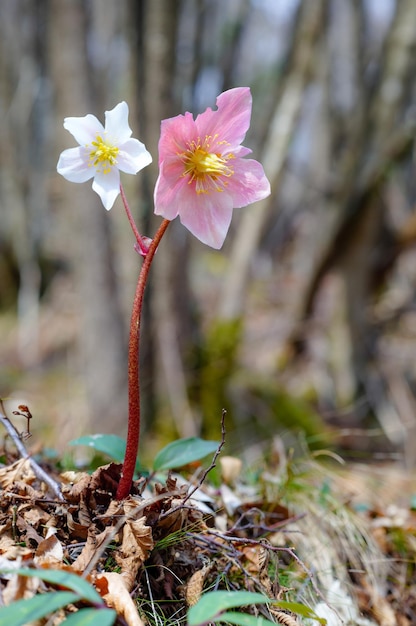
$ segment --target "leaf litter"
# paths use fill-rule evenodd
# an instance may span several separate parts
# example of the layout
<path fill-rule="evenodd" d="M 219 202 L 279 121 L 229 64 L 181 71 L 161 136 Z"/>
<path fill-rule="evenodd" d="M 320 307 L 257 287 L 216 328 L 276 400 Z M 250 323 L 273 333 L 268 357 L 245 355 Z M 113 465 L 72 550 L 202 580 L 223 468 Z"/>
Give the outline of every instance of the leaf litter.
<path fill-rule="evenodd" d="M 99 593 L 105 605 L 117 611 L 118 623 L 133 626 L 166 622 L 185 623 L 188 609 L 196 605 L 204 593 L 211 590 L 246 590 L 267 595 L 271 604 L 245 609 L 272 622 L 289 625 L 326 623 L 330 626 L 349 625 L 409 626 L 416 623 L 416 516 L 412 507 L 383 506 L 381 499 L 367 500 L 368 507 L 360 511 L 350 483 L 343 476 L 310 458 L 300 462 L 288 460 L 285 466 L 259 466 L 256 481 L 245 479 L 241 460 L 225 456 L 219 464 L 220 479 L 212 482 L 202 468 L 178 473 L 166 472 L 163 480 L 141 476 L 134 484 L 129 497 L 123 501 L 114 500 L 122 466 L 111 463 L 92 472 L 60 472 L 49 464 L 40 463 L 49 476 L 48 484 L 33 469 L 30 457 L 19 458 L 5 447 L 1 452 L 4 462 L 0 469 L 0 602 L 5 605 L 56 589 L 56 585 L 35 577 L 27 578 L 12 572 L 23 566 L 38 571 L 47 569 L 67 571 L 87 579 Z M 80 609 L 79 602 L 55 612 L 56 624 Z M 50 488 L 53 480 L 59 488 Z"/>

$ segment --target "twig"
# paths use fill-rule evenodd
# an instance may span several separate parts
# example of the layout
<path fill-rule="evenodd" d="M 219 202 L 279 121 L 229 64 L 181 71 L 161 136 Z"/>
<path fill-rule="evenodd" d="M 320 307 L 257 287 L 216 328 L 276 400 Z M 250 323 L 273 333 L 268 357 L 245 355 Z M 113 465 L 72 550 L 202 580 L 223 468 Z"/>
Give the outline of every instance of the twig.
<path fill-rule="evenodd" d="M 210 471 L 216 466 L 216 462 L 219 455 L 225 443 L 225 438 L 226 434 L 225 425 L 226 410 L 223 408 L 221 419 L 221 440 L 215 452 L 212 460 L 209 466 L 202 474 L 202 475 L 194 487 L 190 489 L 190 490 L 180 505 L 161 514 L 159 519 L 163 519 L 168 516 L 182 509 L 187 501 L 191 498 L 194 493 L 201 487 L 207 476 Z"/>
<path fill-rule="evenodd" d="M 301 513 L 270 525 L 264 525 L 261 523 L 249 522 L 245 524 L 240 524 L 240 522 L 246 518 L 251 511 L 258 511 L 261 513 L 256 507 L 241 514 L 240 516 L 233 526 L 227 530 L 226 534 L 232 534 L 237 531 L 257 530 L 263 533 L 272 533 L 305 517 L 306 513 Z M 297 531 L 289 531 L 292 533 Z"/>
<path fill-rule="evenodd" d="M 33 471 L 39 480 L 40 480 L 47 484 L 50 489 L 60 501 L 64 500 L 59 484 L 49 476 L 35 460 L 30 456 L 21 440 L 19 433 L 7 416 L 3 413 L 0 413 L 0 421 L 13 441 L 21 457 L 28 460 Z M 2 400 L 0 398 L 0 407 L 4 413 L 4 407 Z"/>
<path fill-rule="evenodd" d="M 318 587 L 312 572 L 295 553 L 295 549 L 292 547 L 288 547 L 274 546 L 268 541 L 264 539 L 259 540 L 241 537 L 233 537 L 213 530 L 207 529 L 207 533 L 220 539 L 234 543 L 257 545 L 260 545 L 265 547 L 272 552 L 284 552 L 290 555 L 307 575 L 316 594 L 327 604 L 332 608 L 330 604 L 328 604 Z M 222 551 L 225 546 L 221 546 Z"/>

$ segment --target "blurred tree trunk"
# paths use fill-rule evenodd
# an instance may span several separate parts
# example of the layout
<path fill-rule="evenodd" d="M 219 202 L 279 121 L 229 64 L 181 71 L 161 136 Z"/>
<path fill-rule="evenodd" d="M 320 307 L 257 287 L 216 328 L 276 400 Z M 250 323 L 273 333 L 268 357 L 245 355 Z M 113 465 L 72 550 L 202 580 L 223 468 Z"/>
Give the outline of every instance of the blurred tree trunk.
<path fill-rule="evenodd" d="M 200 398 L 203 414 L 211 418 L 204 433 L 209 437 L 214 436 L 212 421 L 225 408 L 231 412 L 229 388 L 229 383 L 236 370 L 237 358 L 243 335 L 245 301 L 252 265 L 274 199 L 268 198 L 242 211 L 235 236 L 231 243 L 231 256 L 224 278 L 216 316 L 205 338 L 200 379 Z M 270 128 L 263 148 L 261 160 L 271 184 L 273 193 L 276 194 L 283 175 L 289 149 L 301 111 L 307 86 L 314 77 L 313 64 L 318 50 L 322 45 L 320 38 L 325 24 L 326 0 L 317 0 L 313 2 L 302 2 L 298 14 L 292 47 L 272 115 Z M 229 419 L 239 418 L 230 412 Z"/>
<path fill-rule="evenodd" d="M 0 238 L 10 251 L 10 260 L 17 263 L 19 278 L 17 305 L 18 321 L 18 349 L 20 361 L 24 368 L 36 365 L 38 358 L 38 323 L 41 282 L 41 257 L 42 240 L 48 212 L 46 163 L 48 151 L 47 121 L 51 111 L 50 91 L 47 79 L 47 50 L 45 44 L 48 26 L 46 2 L 31 2 L 27 8 L 26 29 L 21 28 L 21 3 L 6 1 L 0 5 L 0 111 L 1 115 L 0 138 L 3 148 L 0 158 L 0 202 L 3 208 L 1 234 Z"/>
<path fill-rule="evenodd" d="M 196 433 L 188 399 L 183 361 L 180 347 L 178 313 L 178 284 L 175 278 L 175 266 L 185 269 L 186 263 L 181 263 L 181 257 L 186 251 L 184 240 L 177 231 L 177 223 L 170 226 L 157 253 L 150 278 L 150 301 L 144 326 L 142 355 L 147 376 L 152 379 L 160 405 L 158 409 L 164 413 L 163 406 L 167 399 L 175 428 L 181 437 Z M 174 106 L 174 83 L 172 79 L 176 65 L 176 44 L 178 15 L 181 3 L 177 0 L 148 0 L 140 3 L 143 64 L 142 72 L 143 82 L 139 84 L 142 92 L 142 123 L 146 145 L 153 157 L 153 163 L 144 173 L 149 189 L 149 206 L 153 207 L 153 190 L 158 174 L 158 144 L 161 120 L 179 113 Z M 153 216 L 148 220 L 150 232 L 145 234 L 153 234 L 162 221 L 159 217 Z M 155 406 L 147 402 L 147 424 L 154 423 Z M 182 273 L 181 279 L 186 285 L 187 277 Z M 153 377 L 148 371 L 152 369 Z"/>
<path fill-rule="evenodd" d="M 306 88 L 313 77 L 313 66 L 325 23 L 324 19 L 326 2 L 322 0 L 311 2 L 303 2 L 300 8 L 292 50 L 285 75 L 282 81 L 280 91 L 263 151 L 261 160 L 274 192 L 278 189 L 291 142 L 300 113 Z M 252 261 L 257 249 L 272 203 L 271 199 L 267 198 L 243 213 L 232 247 L 230 263 L 224 281 L 218 316 L 224 320 L 237 318 L 241 315 Z"/>
<path fill-rule="evenodd" d="M 361 99 L 356 105 L 354 111 L 345 111 L 346 115 L 341 119 L 339 115 L 333 137 L 333 145 L 339 144 L 343 136 L 344 149 L 337 163 L 339 183 L 330 195 L 328 200 L 337 218 L 325 232 L 325 240 L 301 302 L 299 336 L 303 335 L 302 324 L 312 313 L 313 305 L 323 278 L 327 273 L 335 268 L 341 269 L 345 284 L 353 369 L 358 384 L 366 381 L 365 372 L 374 352 L 373 338 L 370 332 L 369 307 L 371 296 L 386 270 L 386 259 L 378 256 L 379 246 L 388 229 L 384 204 L 381 191 L 391 166 L 408 154 L 411 148 L 415 131 L 415 121 L 405 115 L 408 92 L 407 85 L 415 74 L 416 22 L 416 4 L 411 0 L 398 3 L 394 22 L 387 39 L 376 88 L 366 95 L 359 84 L 354 89 Z M 357 41 L 362 28 L 358 7 L 355 6 L 357 32 L 352 34 L 351 42 Z M 367 100 L 364 108 L 363 98 Z"/>
<path fill-rule="evenodd" d="M 119 300 L 109 215 L 88 183 L 80 185 L 62 182 L 62 210 L 67 213 L 68 227 L 67 235 L 68 255 L 73 262 L 82 321 L 80 331 L 79 344 L 81 355 L 80 368 L 87 392 L 91 423 L 83 429 L 95 432 L 118 432 L 126 425 L 127 411 L 127 396 L 126 392 L 127 364 L 125 331 Z M 79 0 L 63 0 L 51 3 L 51 30 L 50 53 L 53 65 L 53 76 L 56 87 L 56 108 L 58 129 L 66 116 L 82 116 L 92 112 L 103 121 L 104 109 L 102 100 L 95 95 L 92 85 L 107 81 L 106 67 L 96 68 L 91 63 L 91 45 L 100 46 L 99 11 L 107 11 L 108 5 L 97 5 L 91 15 L 87 11 L 87 4 Z M 63 129 L 59 135 L 59 146 L 66 148 L 73 144 L 68 134 Z"/>

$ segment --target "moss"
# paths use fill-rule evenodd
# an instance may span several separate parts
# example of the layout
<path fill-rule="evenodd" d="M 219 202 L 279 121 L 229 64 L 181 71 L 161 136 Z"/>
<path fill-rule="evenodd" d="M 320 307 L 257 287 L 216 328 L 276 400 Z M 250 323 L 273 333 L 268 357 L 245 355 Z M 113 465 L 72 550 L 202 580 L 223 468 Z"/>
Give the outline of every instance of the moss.
<path fill-rule="evenodd" d="M 231 407 L 227 391 L 230 380 L 236 372 L 236 358 L 241 339 L 242 325 L 240 318 L 229 321 L 216 321 L 207 332 L 206 340 L 201 352 L 201 364 L 199 380 L 199 406 L 203 419 L 203 435 L 208 438 L 218 437 L 220 419 L 223 408 L 230 412 Z"/>
<path fill-rule="evenodd" d="M 230 435 L 227 443 L 236 450 L 248 444 L 266 440 L 275 434 L 291 432 L 297 435 L 301 433 L 312 448 L 331 445 L 330 430 L 314 407 L 313 403 L 292 395 L 283 389 L 276 378 L 255 375 L 250 371 L 242 371 L 238 359 L 243 327 L 241 318 L 230 320 L 215 320 L 207 331 L 203 345 L 198 348 L 197 358 L 193 358 L 195 377 L 190 393 L 193 404 L 202 417 L 202 437 L 215 440 L 219 435 L 219 426 L 223 408 L 227 411 L 227 430 Z"/>
<path fill-rule="evenodd" d="M 269 438 L 271 434 L 290 432 L 297 434 L 302 433 L 308 444 L 312 448 L 331 445 L 331 431 L 313 405 L 302 398 L 290 394 L 274 379 L 244 374 L 240 376 L 234 387 L 234 394 L 238 401 L 238 422 L 243 428 L 249 438 L 258 440 L 264 438 Z"/>

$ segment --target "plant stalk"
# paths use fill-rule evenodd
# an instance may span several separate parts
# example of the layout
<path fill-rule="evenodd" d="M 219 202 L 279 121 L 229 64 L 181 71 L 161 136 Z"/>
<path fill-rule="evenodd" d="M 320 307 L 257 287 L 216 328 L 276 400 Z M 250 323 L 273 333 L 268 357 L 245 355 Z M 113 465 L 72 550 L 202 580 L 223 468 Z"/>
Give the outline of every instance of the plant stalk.
<path fill-rule="evenodd" d="M 164 219 L 156 233 L 148 249 L 139 276 L 132 311 L 130 329 L 128 356 L 128 427 L 126 449 L 121 476 L 116 495 L 117 500 L 122 500 L 129 495 L 132 483 L 139 448 L 140 428 L 140 416 L 139 351 L 141 318 L 144 292 L 153 258 L 157 248 L 170 222 L 169 220 Z"/>
<path fill-rule="evenodd" d="M 148 247 L 145 243 L 137 228 L 126 197 L 123 186 L 120 183 L 120 192 L 122 200 L 126 213 L 129 222 L 139 247 L 145 257 L 148 251 Z"/>

